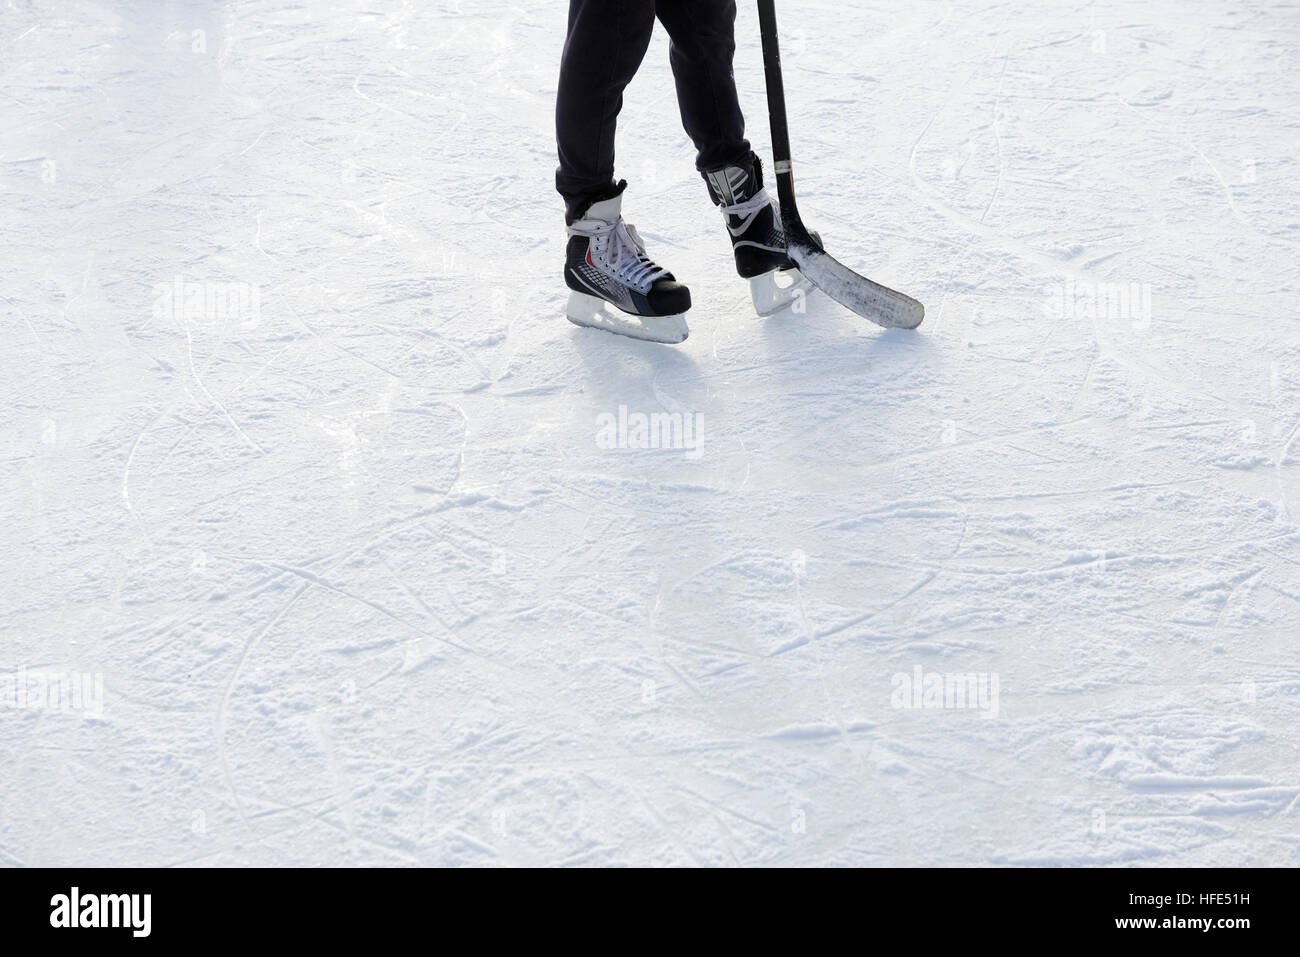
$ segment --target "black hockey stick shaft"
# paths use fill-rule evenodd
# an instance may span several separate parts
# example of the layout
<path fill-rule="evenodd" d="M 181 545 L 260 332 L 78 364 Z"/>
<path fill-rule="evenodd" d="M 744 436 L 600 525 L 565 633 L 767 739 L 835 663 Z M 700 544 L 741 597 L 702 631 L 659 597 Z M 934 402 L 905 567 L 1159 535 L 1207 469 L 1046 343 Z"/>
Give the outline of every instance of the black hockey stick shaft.
<path fill-rule="evenodd" d="M 774 0 L 757 0 L 759 13 L 776 180 L 782 224 L 790 258 L 804 276 L 826 294 L 865 318 L 887 328 L 915 328 L 924 319 L 924 306 L 918 301 L 856 273 L 828 254 L 819 240 L 811 236 L 798 211 L 795 198 L 788 124 Z"/>
<path fill-rule="evenodd" d="M 783 224 L 788 240 L 820 247 L 809 235 L 799 215 L 794 194 L 789 134 L 774 0 L 757 0 L 760 23 L 775 174 Z"/>

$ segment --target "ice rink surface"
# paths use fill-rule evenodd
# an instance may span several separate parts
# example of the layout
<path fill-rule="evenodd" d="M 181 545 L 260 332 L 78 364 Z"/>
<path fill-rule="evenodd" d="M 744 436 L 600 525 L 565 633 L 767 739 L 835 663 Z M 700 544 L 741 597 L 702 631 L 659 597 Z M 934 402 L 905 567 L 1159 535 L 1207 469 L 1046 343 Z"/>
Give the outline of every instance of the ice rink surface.
<path fill-rule="evenodd" d="M 888 333 L 815 296 L 804 311 L 757 321 L 679 123 L 662 30 L 628 94 L 618 145 L 626 211 L 660 261 L 693 287 L 692 338 L 674 349 L 567 324 L 551 117 L 565 10 L 560 2 L 5 2 L 0 9 L 0 293 L 4 359 L 0 393 L 0 864 L 1300 865 L 1300 8 L 1279 2 L 778 3 L 801 208 L 838 259 L 928 305 L 920 330 Z M 756 149 L 770 155 L 756 13 L 741 2 L 736 73 Z M 682 426 L 663 449 L 639 449 L 639 421 Z M 85 678 L 86 695 L 49 697 Z M 986 693 L 962 700 L 962 675 Z"/>

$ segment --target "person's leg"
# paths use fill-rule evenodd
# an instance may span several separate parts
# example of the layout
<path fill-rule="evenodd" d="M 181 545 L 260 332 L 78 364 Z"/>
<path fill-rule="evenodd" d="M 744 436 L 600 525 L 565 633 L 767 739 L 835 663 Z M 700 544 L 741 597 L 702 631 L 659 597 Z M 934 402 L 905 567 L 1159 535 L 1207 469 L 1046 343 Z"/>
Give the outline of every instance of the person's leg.
<path fill-rule="evenodd" d="M 683 126 L 697 148 L 697 167 L 702 173 L 728 166 L 748 167 L 753 154 L 744 134 L 744 119 L 738 100 L 733 71 L 735 0 L 657 0 L 657 15 L 671 38 L 670 61 L 674 73 Z"/>
<path fill-rule="evenodd" d="M 591 204 L 620 194 L 622 187 L 614 182 L 615 130 L 624 90 L 641 64 L 650 41 L 655 15 L 655 0 L 570 0 L 567 34 L 561 64 L 557 96 L 556 119 L 559 165 L 556 175 L 556 188 L 565 200 L 567 220 L 571 223 Z"/>
<path fill-rule="evenodd" d="M 777 208 L 763 188 L 762 166 L 744 135 L 744 119 L 739 103 L 733 72 L 735 0 L 657 0 L 657 12 L 672 40 L 671 57 L 683 122 L 698 151 L 697 167 L 705 180 L 711 200 L 722 210 L 739 275 L 750 280 L 756 310 L 762 315 L 772 314 L 809 289 L 802 277 L 792 284 L 778 285 L 776 275 L 793 267 Z"/>

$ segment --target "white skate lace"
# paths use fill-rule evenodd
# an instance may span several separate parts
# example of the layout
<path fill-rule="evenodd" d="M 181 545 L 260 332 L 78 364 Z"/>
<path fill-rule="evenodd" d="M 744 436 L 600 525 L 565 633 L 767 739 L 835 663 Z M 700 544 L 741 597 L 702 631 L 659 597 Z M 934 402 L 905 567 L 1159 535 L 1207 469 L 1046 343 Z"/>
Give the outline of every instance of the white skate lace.
<path fill-rule="evenodd" d="M 754 218 L 764 209 L 772 207 L 777 228 L 781 229 L 779 211 L 766 190 L 760 189 L 754 196 L 747 200 L 731 205 L 725 205 L 720 207 L 725 219 L 730 216 L 736 216 L 744 220 L 741 225 L 733 228 L 728 220 L 728 228 L 736 235 L 743 233 L 750 227 Z"/>
<path fill-rule="evenodd" d="M 736 204 L 720 207 L 725 214 L 747 217 L 771 205 L 771 198 L 765 190 L 759 190 L 754 196 L 749 199 Z"/>
<path fill-rule="evenodd" d="M 621 217 L 613 223 L 597 227 L 589 231 L 592 236 L 607 236 L 609 240 L 607 248 L 609 264 L 616 274 L 629 285 L 639 288 L 648 287 L 661 277 L 668 275 L 668 270 L 659 266 L 648 257 L 645 246 L 635 227 L 627 223 Z"/>

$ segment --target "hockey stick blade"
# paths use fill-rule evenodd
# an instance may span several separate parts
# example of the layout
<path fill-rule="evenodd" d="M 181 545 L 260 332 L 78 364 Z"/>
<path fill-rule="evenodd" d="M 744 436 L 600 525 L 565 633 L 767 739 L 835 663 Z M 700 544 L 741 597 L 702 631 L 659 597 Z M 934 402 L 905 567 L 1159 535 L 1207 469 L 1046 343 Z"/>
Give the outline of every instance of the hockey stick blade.
<path fill-rule="evenodd" d="M 885 328 L 911 329 L 919 326 L 924 317 L 924 306 L 919 301 L 858 274 L 841 263 L 824 251 L 806 243 L 792 242 L 788 249 L 788 256 L 795 262 L 803 276 L 824 293 L 857 314 Z"/>

